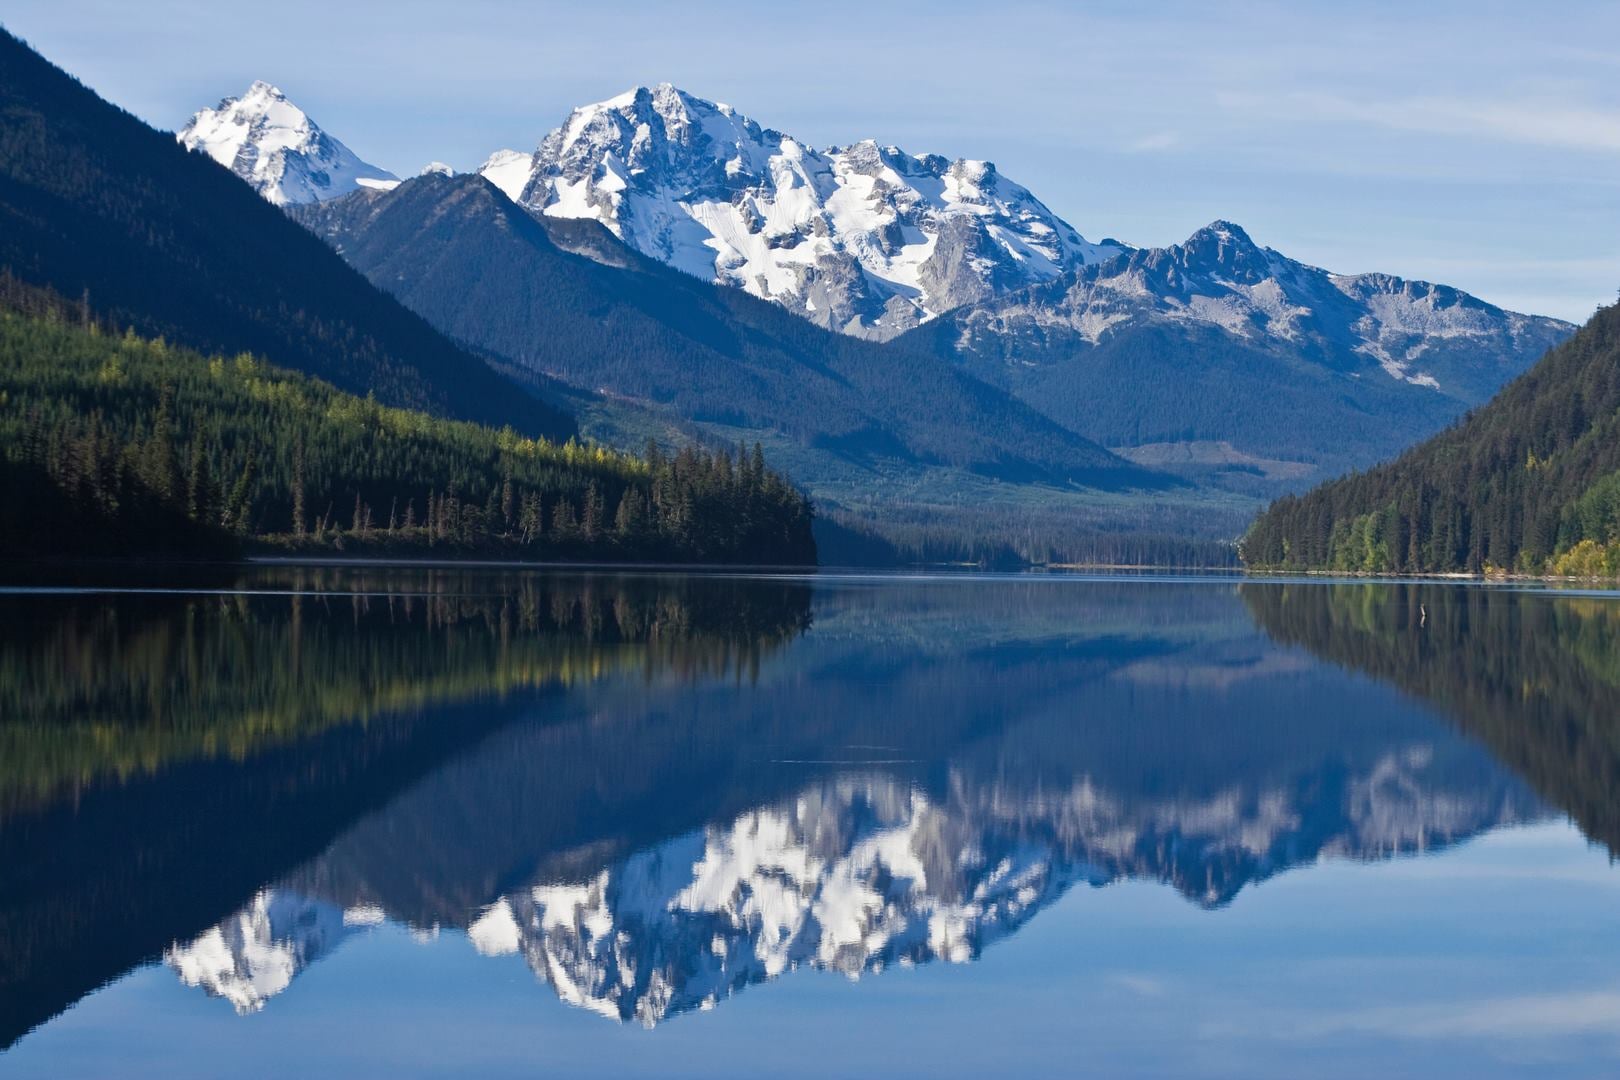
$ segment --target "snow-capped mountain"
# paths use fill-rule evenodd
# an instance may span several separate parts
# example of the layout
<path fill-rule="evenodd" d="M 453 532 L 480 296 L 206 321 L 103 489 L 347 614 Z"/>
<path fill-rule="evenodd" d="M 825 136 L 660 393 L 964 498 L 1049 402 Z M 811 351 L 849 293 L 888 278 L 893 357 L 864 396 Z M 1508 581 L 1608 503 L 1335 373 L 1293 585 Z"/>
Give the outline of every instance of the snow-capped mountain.
<path fill-rule="evenodd" d="M 905 334 L 908 355 L 929 351 L 1059 428 L 1099 444 L 1140 466 L 1253 496 L 1270 497 L 1332 473 L 1381 461 L 1482 403 L 1575 329 L 1562 321 L 1505 311 L 1453 288 L 1383 274 L 1333 274 L 1256 244 L 1236 225 L 1219 220 L 1178 245 L 1148 250 L 1088 241 L 1029 192 L 981 161 L 912 155 L 870 142 L 819 150 L 664 83 L 577 109 L 532 152 L 500 150 L 477 171 L 525 212 L 555 227 L 564 219 L 600 222 L 629 248 L 692 276 L 745 290 L 831 330 L 879 340 Z M 330 197 L 358 186 L 393 185 L 313 165 L 321 147 L 341 149 L 271 88 L 258 83 L 246 97 L 200 114 L 180 137 L 233 166 L 275 202 L 320 200 L 307 214 L 344 206 L 348 230 L 371 229 L 378 207 Z M 397 294 L 407 284 L 444 310 L 419 312 L 440 328 L 529 368 L 548 346 L 577 357 L 578 347 L 527 327 L 554 314 L 495 269 L 466 278 L 474 261 L 396 257 L 380 285 Z M 679 388 L 619 386 L 575 358 L 540 369 L 581 386 L 674 405 L 689 420 L 717 413 L 772 428 L 797 430 L 806 414 L 742 409 L 732 393 L 696 390 L 690 363 L 678 372 Z M 351 261 L 358 246 L 306 216 Z M 606 235 L 587 256 L 623 268 Z M 957 423 L 933 435 L 954 443 L 965 426 L 985 438 L 987 425 Z M 842 438 L 845 432 L 818 419 L 813 438 Z M 471 286 L 499 300 L 459 303 Z M 800 401 L 806 387 L 796 374 L 785 396 Z M 442 217 L 428 210 L 419 224 L 443 230 Z"/>
<path fill-rule="evenodd" d="M 577 109 L 529 155 L 506 149 L 492 156 L 479 172 L 533 212 L 557 217 L 597 219 L 635 249 L 694 275 L 734 285 L 783 305 L 824 327 L 879 338 L 890 337 L 950 309 L 1119 255 L 1122 244 L 1089 242 L 1021 186 L 1000 175 L 991 162 L 912 155 L 868 141 L 819 151 L 732 110 L 662 83 Z"/>
<path fill-rule="evenodd" d="M 176 137 L 188 149 L 202 151 L 243 178 L 275 205 L 310 203 L 343 195 L 362 187 L 389 187 L 399 181 L 393 174 L 363 161 L 345 145 L 322 130 L 277 87 L 256 80 L 242 96 L 223 99 L 216 108 L 200 110 Z"/>
<path fill-rule="evenodd" d="M 618 1021 L 653 1026 L 680 1013 L 714 1006 L 743 989 L 800 968 L 837 971 L 851 978 L 933 961 L 964 964 L 1019 928 L 1078 883 L 1099 887 L 1127 879 L 1163 881 L 1203 907 L 1220 907 L 1246 885 L 1321 858 L 1374 859 L 1439 848 L 1494 827 L 1537 817 L 1544 812 L 1523 787 L 1506 777 L 1493 788 L 1457 787 L 1426 743 L 1397 746 L 1339 784 L 1234 785 L 1201 798 L 1110 792 L 1083 775 L 1061 787 L 1027 789 L 956 773 L 943 797 L 931 797 L 905 779 L 879 775 L 836 778 L 719 823 L 645 847 L 577 880 L 543 880 L 501 896 L 468 919 L 467 938 L 483 956 L 517 955 L 566 1002 Z M 381 915 L 374 906 L 343 906 L 286 891 L 266 890 L 244 911 L 164 957 L 184 980 L 251 1012 L 288 986 L 296 972 Z"/>
<path fill-rule="evenodd" d="M 1295 261 L 1270 248 L 1259 247 L 1238 225 L 1218 220 L 1175 247 L 1132 251 L 1127 257 L 1084 268 L 1058 282 L 984 302 L 958 313 L 956 321 L 970 351 L 981 337 L 1046 339 L 1056 331 L 1091 345 L 1135 327 L 1154 322 L 1204 324 L 1246 340 L 1279 343 L 1320 353 L 1351 367 L 1358 357 L 1396 380 L 1437 390 L 1483 382 L 1486 396 L 1504 380 L 1495 370 L 1505 356 L 1538 352 L 1573 328 L 1559 320 L 1504 311 L 1454 288 L 1379 274 L 1340 275 Z M 1465 365 L 1454 364 L 1457 345 L 1466 346 Z"/>

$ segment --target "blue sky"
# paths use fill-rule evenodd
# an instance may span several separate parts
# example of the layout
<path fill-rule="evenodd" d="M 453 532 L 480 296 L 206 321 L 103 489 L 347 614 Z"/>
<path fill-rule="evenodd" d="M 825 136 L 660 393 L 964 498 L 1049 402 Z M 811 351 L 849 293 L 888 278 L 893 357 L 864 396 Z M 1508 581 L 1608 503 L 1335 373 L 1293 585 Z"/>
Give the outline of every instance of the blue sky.
<path fill-rule="evenodd" d="M 438 158 L 466 170 L 500 147 L 530 148 L 574 106 L 665 79 L 819 146 L 871 137 L 912 151 L 991 159 L 1092 239 L 1113 236 L 1143 246 L 1176 242 L 1215 217 L 1238 221 L 1261 243 L 1339 272 L 1382 271 L 1457 285 L 1510 308 L 1582 320 L 1620 288 L 1620 4 L 1258 4 L 866 3 L 495 3 L 484 0 L 226 5 L 179 0 L 12 0 L 0 20 L 105 96 L 165 129 L 261 77 L 273 82 L 365 158 L 405 175 Z"/>

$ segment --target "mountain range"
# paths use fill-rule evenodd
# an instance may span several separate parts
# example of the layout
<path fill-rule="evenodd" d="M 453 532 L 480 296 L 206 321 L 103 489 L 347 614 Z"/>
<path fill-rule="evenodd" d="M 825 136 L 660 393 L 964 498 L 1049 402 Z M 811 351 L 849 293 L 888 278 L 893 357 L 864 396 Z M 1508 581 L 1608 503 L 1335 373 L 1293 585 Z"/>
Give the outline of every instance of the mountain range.
<path fill-rule="evenodd" d="M 917 352 L 826 333 L 767 302 L 670 268 L 623 246 L 594 224 L 531 215 L 478 176 L 424 175 L 388 191 L 365 191 L 292 210 L 294 217 L 333 245 L 351 264 L 450 335 L 506 362 L 507 369 L 659 408 L 686 420 L 737 429 L 773 429 L 801 443 L 851 457 L 889 457 L 961 467 L 1004 478 L 1086 482 L 1096 487 L 1163 486 L 1161 481 L 961 370 Z"/>
<path fill-rule="evenodd" d="M 587 392 L 605 391 L 612 406 L 581 405 L 587 429 L 609 436 L 650 429 L 645 417 L 628 420 L 623 408 L 651 406 L 666 426 L 696 425 L 703 436 L 763 438 L 826 505 L 860 507 L 881 472 L 897 508 L 985 502 L 1061 505 L 1071 517 L 1091 514 L 1061 491 L 1018 495 L 982 491 L 971 478 L 896 481 L 877 459 L 960 468 L 1044 484 L 1076 435 L 1146 469 L 1190 480 L 1204 496 L 1179 500 L 1125 472 L 1101 481 L 1096 455 L 1085 465 L 1098 488 L 1158 490 L 1161 524 L 1184 529 L 1197 512 L 1226 530 L 1268 496 L 1387 457 L 1479 404 L 1573 329 L 1559 320 L 1508 312 L 1453 288 L 1381 274 L 1332 274 L 1256 244 L 1239 225 L 1218 220 L 1176 246 L 1142 249 L 1114 239 L 1090 240 L 988 161 L 912 154 L 870 141 L 820 149 L 665 83 L 575 109 L 531 151 L 499 150 L 475 172 L 542 227 L 514 230 L 515 218 L 463 189 L 451 211 L 409 188 L 331 183 L 293 209 L 366 274 L 445 331 L 515 369 L 539 370 Z M 693 290 L 671 274 L 652 282 L 651 263 L 764 300 L 838 336 L 883 342 L 862 353 L 828 338 L 800 337 L 805 355 L 861 357 L 856 367 L 895 369 L 885 391 L 850 383 L 866 417 L 824 407 L 826 373 L 774 363 L 773 405 L 756 401 L 760 365 L 695 364 L 676 349 L 597 342 L 611 357 L 577 356 L 581 339 L 556 326 L 587 324 L 634 293 L 649 335 L 693 337 L 686 310 Z M 503 262 L 476 252 L 546 235 L 553 245 L 622 273 L 590 272 L 561 296 L 555 270 L 509 253 Z M 900 386 L 931 396 L 942 383 L 1018 422 L 890 399 Z M 729 300 L 700 335 L 712 342 L 756 330 L 768 316 Z M 982 443 L 1006 427 L 1017 449 L 936 451 L 968 431 Z M 1046 462 L 1027 449 L 1026 432 L 1055 438 Z M 238 151 L 237 173 L 260 187 L 255 156 Z M 1055 425 L 1044 430 L 1007 406 L 1009 396 Z M 481 240 L 444 236 L 452 213 Z M 966 374 L 973 388 L 935 368 Z M 1144 527 L 1115 515 L 1110 526 Z"/>
<path fill-rule="evenodd" d="M 1391 455 L 1489 397 L 1574 328 L 1558 320 L 1503 311 L 1457 289 L 1380 274 L 1337 275 L 1257 245 L 1240 226 L 1218 220 L 1172 248 L 1135 250 L 1105 263 L 956 310 L 911 335 L 930 340 L 933 351 L 1018 396 L 1058 422 L 1146 463 L 1165 465 L 1181 457 L 1191 464 L 1260 458 L 1311 463 L 1318 471 L 1356 468 Z"/>

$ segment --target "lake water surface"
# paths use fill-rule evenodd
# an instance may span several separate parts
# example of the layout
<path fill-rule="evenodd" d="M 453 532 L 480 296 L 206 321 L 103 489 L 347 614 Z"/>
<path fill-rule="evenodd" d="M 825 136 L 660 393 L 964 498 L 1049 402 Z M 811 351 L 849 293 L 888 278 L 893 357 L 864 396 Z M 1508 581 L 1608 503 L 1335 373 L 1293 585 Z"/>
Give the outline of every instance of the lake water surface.
<path fill-rule="evenodd" d="M 1045 577 L 749 577 L 266 566 L 221 577 L 0 592 L 0 1076 L 946 1076 L 1615 1076 L 1620 1072 L 1620 596 L 1461 585 Z"/>

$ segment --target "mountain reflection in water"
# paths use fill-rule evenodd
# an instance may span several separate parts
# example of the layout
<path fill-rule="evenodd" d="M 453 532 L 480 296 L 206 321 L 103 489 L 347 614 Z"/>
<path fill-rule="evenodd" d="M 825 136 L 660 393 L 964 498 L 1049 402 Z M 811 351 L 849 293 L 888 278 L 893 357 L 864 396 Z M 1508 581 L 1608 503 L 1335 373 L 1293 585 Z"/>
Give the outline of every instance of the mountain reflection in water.
<path fill-rule="evenodd" d="M 161 956 L 180 979 L 251 1013 L 294 987 L 299 973 L 380 922 L 461 933 L 479 954 L 517 956 L 564 1001 L 647 1027 L 800 967 L 864 975 L 898 965 L 970 961 L 1072 889 L 1136 879 L 1162 883 L 1212 911 L 1273 874 L 1330 859 L 1369 860 L 1434 851 L 1496 827 L 1565 812 L 1609 844 L 1617 754 L 1614 613 L 1603 601 L 1450 587 L 1143 582 L 774 580 L 770 579 L 263 571 L 246 584 L 274 595 L 12 597 L 5 625 L 41 628 L 0 639 L 0 689 L 6 745 L 23 755 L 0 776 L 0 851 L 10 872 L 0 893 L 0 968 L 9 1039 L 134 965 Z"/>

